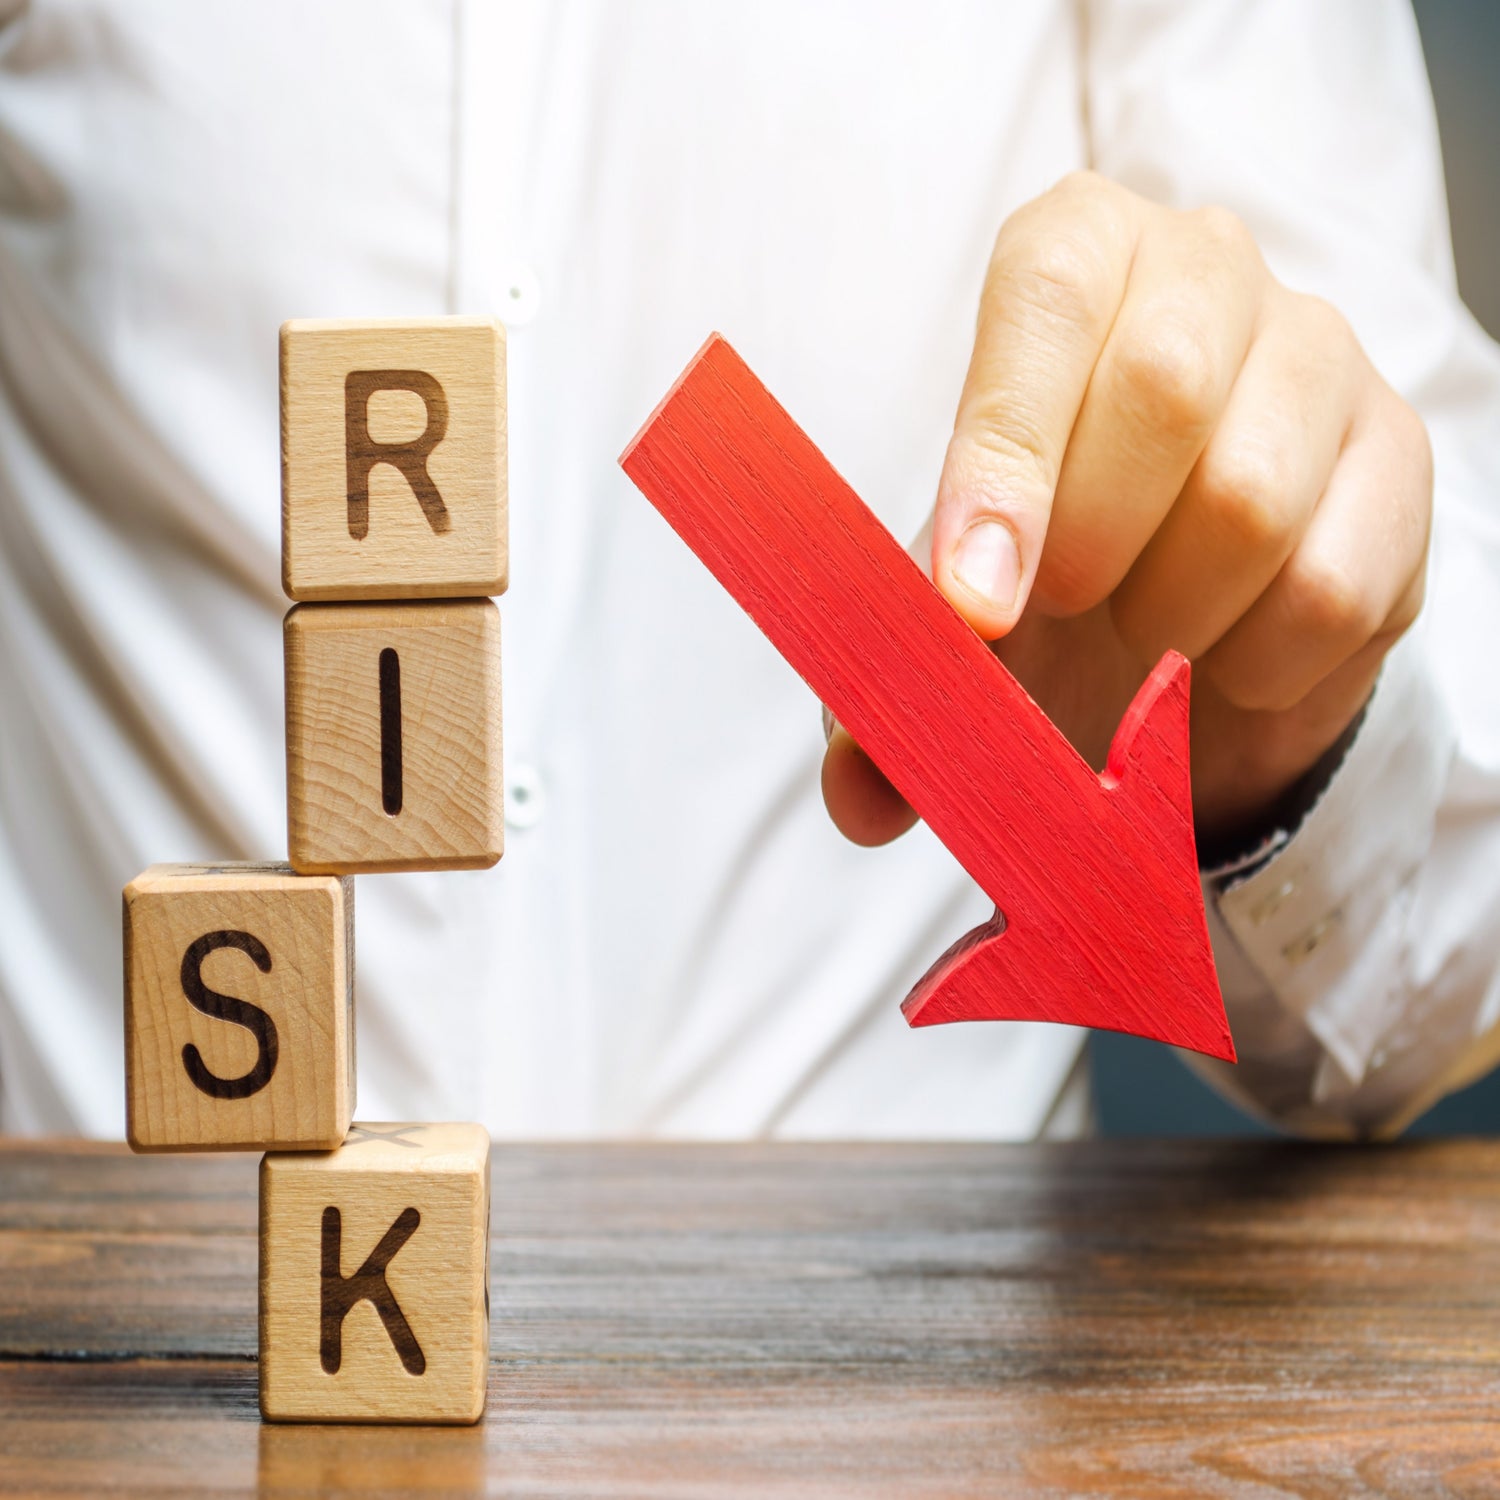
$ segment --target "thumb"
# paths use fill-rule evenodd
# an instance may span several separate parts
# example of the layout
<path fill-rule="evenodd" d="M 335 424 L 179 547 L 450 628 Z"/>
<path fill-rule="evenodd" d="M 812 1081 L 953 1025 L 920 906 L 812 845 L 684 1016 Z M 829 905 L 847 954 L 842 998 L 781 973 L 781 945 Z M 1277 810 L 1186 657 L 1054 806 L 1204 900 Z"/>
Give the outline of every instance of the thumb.
<path fill-rule="evenodd" d="M 985 441 L 983 435 L 966 429 L 961 420 L 945 456 L 932 525 L 931 574 L 941 592 L 984 639 L 996 639 L 1011 630 L 1022 612 L 1042 554 L 1053 491 L 1031 467 Z"/>
<path fill-rule="evenodd" d="M 1113 230 L 1118 192 L 1079 181 L 1066 182 L 1003 225 L 987 274 L 969 370 L 941 476 L 935 508 L 932 565 L 934 583 L 981 636 L 991 640 L 1007 633 L 1021 616 L 1042 556 L 1055 490 L 1072 429 L 1128 276 L 1132 239 Z"/>

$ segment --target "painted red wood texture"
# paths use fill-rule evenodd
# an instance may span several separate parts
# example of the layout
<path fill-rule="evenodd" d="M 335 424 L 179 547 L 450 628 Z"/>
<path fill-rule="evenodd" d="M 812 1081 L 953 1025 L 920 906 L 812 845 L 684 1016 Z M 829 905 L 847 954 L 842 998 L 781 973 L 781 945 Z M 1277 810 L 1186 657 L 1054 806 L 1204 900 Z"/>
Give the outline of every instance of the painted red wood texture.
<path fill-rule="evenodd" d="M 1164 657 L 1139 691 L 1115 734 L 1105 772 L 1097 776 L 726 342 L 716 334 L 703 347 L 621 457 L 624 470 L 877 764 L 997 906 L 996 918 L 959 939 L 933 966 L 902 1004 L 910 1025 L 983 1019 L 1047 1020 L 1137 1034 L 1233 1061 L 1235 1056 L 1208 940 L 1193 835 L 1188 749 L 1189 664 L 1174 652 Z"/>

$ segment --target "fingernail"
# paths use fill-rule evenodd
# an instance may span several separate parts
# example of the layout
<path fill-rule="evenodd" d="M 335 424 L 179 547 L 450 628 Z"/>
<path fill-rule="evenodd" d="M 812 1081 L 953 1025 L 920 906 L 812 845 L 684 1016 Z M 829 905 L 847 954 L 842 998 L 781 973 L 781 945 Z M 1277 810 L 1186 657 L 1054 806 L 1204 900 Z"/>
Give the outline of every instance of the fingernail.
<path fill-rule="evenodd" d="M 1008 526 L 996 519 L 984 518 L 971 524 L 961 536 L 955 549 L 951 565 L 954 577 L 975 596 L 1002 610 L 1009 610 L 1015 604 L 1020 582 L 1020 558 L 1014 535 Z"/>

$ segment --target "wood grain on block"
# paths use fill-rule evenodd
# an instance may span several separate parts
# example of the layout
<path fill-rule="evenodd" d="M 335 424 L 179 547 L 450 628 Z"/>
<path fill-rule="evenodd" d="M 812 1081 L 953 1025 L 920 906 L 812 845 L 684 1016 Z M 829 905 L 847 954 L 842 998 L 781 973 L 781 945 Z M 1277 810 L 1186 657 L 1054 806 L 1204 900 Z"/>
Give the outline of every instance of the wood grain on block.
<path fill-rule="evenodd" d="M 327 1154 L 267 1154 L 260 1177 L 260 1405 L 266 1418 L 303 1421 L 474 1422 L 483 1412 L 488 1361 L 489 1138 L 482 1126 L 470 1124 L 354 1124 L 341 1148 Z"/>
<path fill-rule="evenodd" d="M 289 611 L 284 624 L 289 851 L 292 865 L 301 872 L 347 872 L 481 868 L 493 865 L 503 853 L 503 797 L 499 611 L 488 599 L 439 602 L 301 605 Z"/>
<path fill-rule="evenodd" d="M 625 471 L 754 620 L 997 905 L 996 918 L 960 939 L 932 968 L 902 1006 L 913 1026 L 968 1019 L 1050 1020 L 1135 1033 L 1232 1060 L 1234 1052 L 1209 943 L 1195 853 L 1188 757 L 1188 662 L 1170 652 L 1148 677 L 1120 723 L 1103 776 L 1097 776 L 726 342 L 715 335 L 703 348 L 622 456 Z"/>
<path fill-rule="evenodd" d="M 281 329 L 281 386 L 284 589 L 293 600 L 328 600 L 481 596 L 503 593 L 507 579 L 507 517 L 505 339 L 503 327 L 491 318 L 457 317 L 420 320 L 297 320 Z"/>
<path fill-rule="evenodd" d="M 354 1109 L 353 964 L 353 883 L 333 876 L 302 877 L 284 865 L 154 865 L 125 887 L 123 899 L 127 1136 L 135 1151 L 328 1149 L 343 1140 Z"/>

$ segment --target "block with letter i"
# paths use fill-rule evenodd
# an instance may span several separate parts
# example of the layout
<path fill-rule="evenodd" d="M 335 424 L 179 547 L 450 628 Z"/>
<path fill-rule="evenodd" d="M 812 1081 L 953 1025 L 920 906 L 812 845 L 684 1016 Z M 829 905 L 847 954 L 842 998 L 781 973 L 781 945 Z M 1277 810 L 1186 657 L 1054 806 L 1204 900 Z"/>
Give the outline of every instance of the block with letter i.
<path fill-rule="evenodd" d="M 495 864 L 503 852 L 500 620 L 494 603 L 481 599 L 439 603 L 298 605 L 285 622 L 288 843 L 291 864 L 305 873 L 482 868 Z"/>
<path fill-rule="evenodd" d="M 286 865 L 154 865 L 126 886 L 123 898 L 128 1139 L 134 1150 L 145 1152 L 242 1149 L 327 1149 L 343 1141 L 354 1107 L 352 880 L 297 875 Z"/>
<path fill-rule="evenodd" d="M 332 873 L 480 868 L 494 864 L 503 851 L 499 614 L 486 596 L 503 590 L 508 572 L 503 329 L 490 319 L 448 318 L 431 320 L 297 321 L 282 328 L 283 567 L 285 590 L 298 603 L 285 624 L 289 857 L 298 871 Z"/>
<path fill-rule="evenodd" d="M 475 1124 L 355 1124 L 341 1149 L 327 1154 L 270 1153 L 262 1161 L 260 1191 L 260 1406 L 269 1420 L 470 1423 L 483 1414 L 488 1358 L 489 1137 Z"/>

